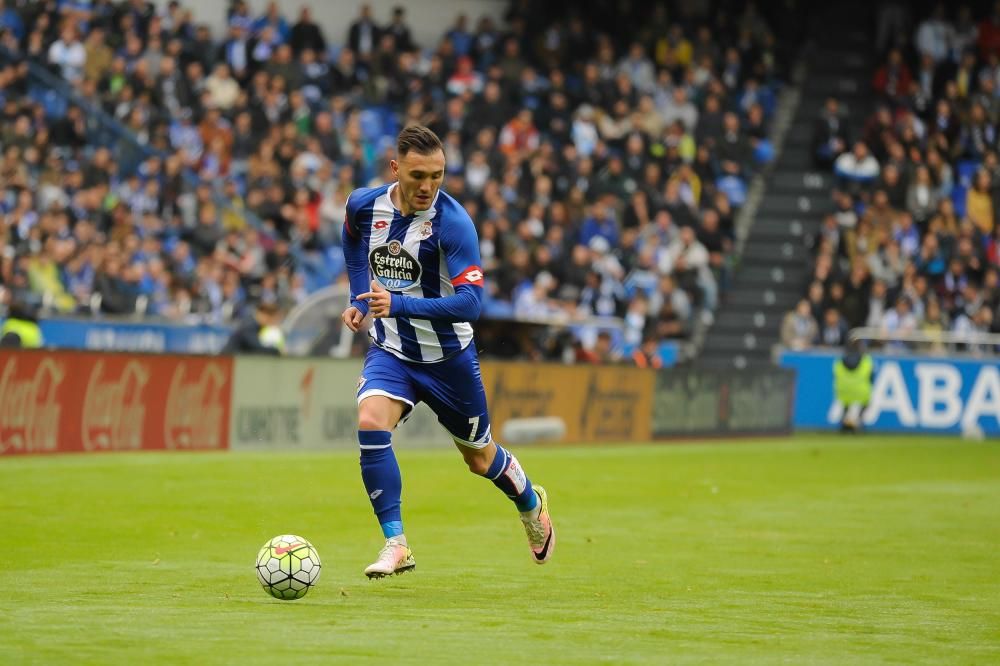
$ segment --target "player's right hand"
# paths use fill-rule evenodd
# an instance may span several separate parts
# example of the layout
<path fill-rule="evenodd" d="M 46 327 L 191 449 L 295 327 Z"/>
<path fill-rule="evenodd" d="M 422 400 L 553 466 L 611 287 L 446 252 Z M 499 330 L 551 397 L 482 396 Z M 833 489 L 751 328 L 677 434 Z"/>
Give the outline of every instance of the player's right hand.
<path fill-rule="evenodd" d="M 358 332 L 364 319 L 364 314 L 361 313 L 359 309 L 354 306 L 349 306 L 342 314 L 342 320 L 347 327 L 353 332 Z"/>

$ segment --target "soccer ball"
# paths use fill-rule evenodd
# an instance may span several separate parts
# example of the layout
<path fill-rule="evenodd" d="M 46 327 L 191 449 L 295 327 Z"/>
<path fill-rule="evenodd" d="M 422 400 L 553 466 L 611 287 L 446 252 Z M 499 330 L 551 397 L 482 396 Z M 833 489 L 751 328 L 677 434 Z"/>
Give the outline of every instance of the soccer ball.
<path fill-rule="evenodd" d="M 295 535 L 281 535 L 271 539 L 260 549 L 256 562 L 256 569 L 258 578 L 265 591 L 277 599 L 290 600 L 299 599 L 305 596 L 311 587 L 315 585 L 321 571 L 321 564 L 317 551 L 307 540 Z"/>

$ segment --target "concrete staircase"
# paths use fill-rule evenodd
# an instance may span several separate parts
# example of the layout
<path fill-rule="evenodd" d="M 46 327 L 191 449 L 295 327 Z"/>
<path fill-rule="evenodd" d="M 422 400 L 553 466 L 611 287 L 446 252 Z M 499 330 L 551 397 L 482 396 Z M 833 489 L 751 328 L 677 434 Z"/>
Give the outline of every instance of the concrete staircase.
<path fill-rule="evenodd" d="M 870 36 L 858 24 L 845 22 L 852 12 L 839 11 L 816 21 L 815 38 L 807 44 L 803 59 L 795 66 L 792 88 L 783 99 L 775 120 L 775 138 L 778 156 L 763 180 L 763 192 L 745 227 L 737 226 L 737 248 L 740 258 L 734 281 L 701 348 L 699 362 L 740 368 L 771 361 L 772 347 L 779 342 L 781 319 L 804 293 L 811 266 L 809 238 L 819 230 L 823 215 L 831 209 L 832 174 L 815 168 L 811 152 L 813 125 L 827 97 L 837 96 L 855 137 L 870 109 L 870 81 L 873 70 Z"/>

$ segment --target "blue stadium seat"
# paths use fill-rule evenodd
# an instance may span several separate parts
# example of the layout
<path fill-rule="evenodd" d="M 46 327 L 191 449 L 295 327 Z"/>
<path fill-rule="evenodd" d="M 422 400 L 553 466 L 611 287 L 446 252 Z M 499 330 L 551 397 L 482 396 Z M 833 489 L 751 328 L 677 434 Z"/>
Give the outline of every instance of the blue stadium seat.
<path fill-rule="evenodd" d="M 966 188 L 972 185 L 972 180 L 981 163 L 976 160 L 961 160 L 956 164 L 955 175 L 956 184 L 960 185 Z"/>
<path fill-rule="evenodd" d="M 747 186 L 743 178 L 735 176 L 727 175 L 718 179 L 716 184 L 718 190 L 724 193 L 732 206 L 737 208 L 741 206 L 745 203 L 747 195 Z"/>
<path fill-rule="evenodd" d="M 955 210 L 955 213 L 960 219 L 964 217 L 966 213 L 966 195 L 968 188 L 965 184 L 958 182 L 952 190 L 951 195 Z"/>
<path fill-rule="evenodd" d="M 381 116 L 383 135 L 389 137 L 394 141 L 400 130 L 399 122 L 396 114 L 392 108 L 387 106 L 383 106 L 377 108 Z"/>
<path fill-rule="evenodd" d="M 60 95 L 54 90 L 43 88 L 39 86 L 32 86 L 29 90 L 29 97 L 44 108 L 46 117 L 50 119 L 59 119 L 66 115 L 68 105 L 66 98 Z"/>
<path fill-rule="evenodd" d="M 374 143 L 383 135 L 382 122 L 381 114 L 372 109 L 365 109 L 360 112 L 359 119 L 363 136 L 368 141 Z"/>

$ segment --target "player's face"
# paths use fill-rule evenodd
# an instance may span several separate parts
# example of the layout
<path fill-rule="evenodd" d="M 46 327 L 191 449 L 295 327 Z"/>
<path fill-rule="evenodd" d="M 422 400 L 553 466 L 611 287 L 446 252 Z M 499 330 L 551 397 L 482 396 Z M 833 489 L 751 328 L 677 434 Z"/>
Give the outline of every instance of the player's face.
<path fill-rule="evenodd" d="M 429 154 L 421 154 L 411 151 L 390 163 L 391 168 L 399 183 L 399 189 L 403 214 L 409 214 L 415 211 L 427 210 L 431 205 L 440 187 L 444 177 L 445 161 L 443 151 L 439 150 Z"/>

